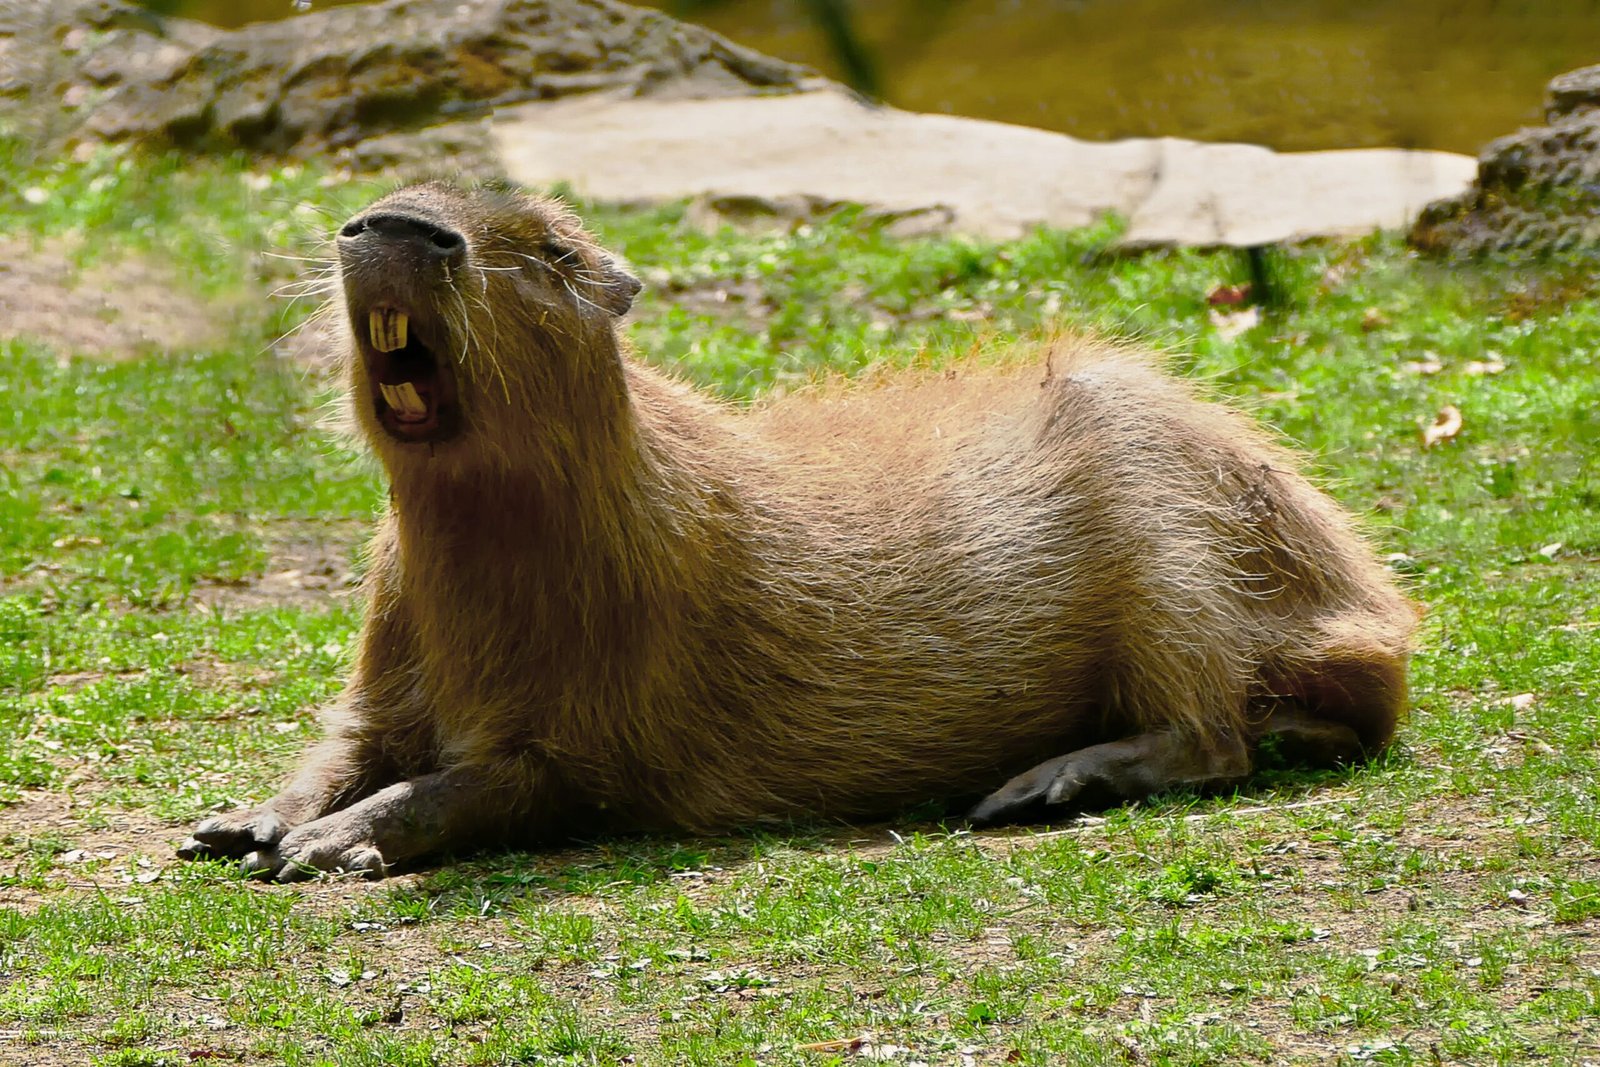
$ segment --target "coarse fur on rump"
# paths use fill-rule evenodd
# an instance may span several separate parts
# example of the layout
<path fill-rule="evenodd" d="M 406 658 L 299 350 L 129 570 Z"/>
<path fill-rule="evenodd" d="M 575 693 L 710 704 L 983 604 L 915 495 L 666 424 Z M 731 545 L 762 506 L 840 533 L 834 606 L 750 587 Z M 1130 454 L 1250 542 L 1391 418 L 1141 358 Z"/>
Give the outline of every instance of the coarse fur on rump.
<path fill-rule="evenodd" d="M 350 415 L 386 469 L 393 500 L 372 544 L 367 623 L 348 686 L 329 711 L 329 734 L 281 794 L 261 807 L 207 821 L 188 853 L 247 855 L 247 866 L 286 878 L 306 869 L 378 869 L 450 846 L 637 829 L 704 830 L 799 816 L 873 818 L 925 800 L 984 799 L 979 819 L 1041 817 L 1174 786 L 1230 783 L 1247 776 L 1255 743 L 1272 733 L 1310 763 L 1333 763 L 1383 748 L 1401 716 L 1415 611 L 1339 507 L 1298 473 L 1296 460 L 1246 417 L 1203 399 L 1141 351 L 1064 336 L 1015 346 L 1001 358 L 823 384 L 743 409 L 714 400 L 631 357 L 617 323 L 639 286 L 559 204 L 504 188 L 432 183 L 395 192 L 349 222 L 340 236 Z"/>

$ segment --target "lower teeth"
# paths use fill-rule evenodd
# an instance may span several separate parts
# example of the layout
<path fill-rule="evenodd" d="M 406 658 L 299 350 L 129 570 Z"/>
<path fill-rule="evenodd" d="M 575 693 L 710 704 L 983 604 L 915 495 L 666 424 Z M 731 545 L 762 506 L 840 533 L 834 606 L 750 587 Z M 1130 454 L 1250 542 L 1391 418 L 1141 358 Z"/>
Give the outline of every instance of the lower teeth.
<path fill-rule="evenodd" d="M 412 382 L 407 381 L 395 386 L 380 383 L 380 391 L 388 405 L 403 415 L 415 417 L 425 415 L 428 407 Z"/>

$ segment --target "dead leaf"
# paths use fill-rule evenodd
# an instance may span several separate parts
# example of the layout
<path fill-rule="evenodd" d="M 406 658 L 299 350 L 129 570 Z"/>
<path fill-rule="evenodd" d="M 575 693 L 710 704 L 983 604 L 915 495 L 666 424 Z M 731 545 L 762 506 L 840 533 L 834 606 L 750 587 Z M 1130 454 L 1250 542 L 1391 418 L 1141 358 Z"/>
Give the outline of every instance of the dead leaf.
<path fill-rule="evenodd" d="M 1444 365 L 1434 352 L 1424 353 L 1423 359 L 1403 362 L 1400 366 L 1402 372 L 1415 375 L 1430 376 L 1440 373 L 1444 369 Z"/>
<path fill-rule="evenodd" d="M 1235 312 L 1227 312 L 1213 309 L 1208 314 L 1208 319 L 1223 339 L 1228 340 L 1235 338 L 1259 324 L 1261 318 L 1259 309 L 1252 307 Z"/>
<path fill-rule="evenodd" d="M 1216 288 L 1207 296 L 1207 303 L 1212 306 L 1235 306 L 1247 303 L 1252 295 L 1252 286 L 1248 283 L 1238 286 L 1221 285 Z"/>
<path fill-rule="evenodd" d="M 1508 697 L 1503 702 L 1516 711 L 1523 711 L 1530 707 L 1536 702 L 1537 698 L 1535 694 L 1530 692 L 1525 692 Z"/>
<path fill-rule="evenodd" d="M 1506 369 L 1506 364 L 1498 358 L 1490 357 L 1489 359 L 1480 361 L 1478 360 L 1470 361 L 1463 366 L 1463 372 L 1470 376 L 1482 376 L 1499 374 Z"/>
<path fill-rule="evenodd" d="M 1368 332 L 1387 326 L 1391 321 L 1387 315 L 1377 307 L 1367 307 L 1363 313 L 1360 324 L 1363 331 Z"/>
<path fill-rule="evenodd" d="M 1436 415 L 1432 424 L 1424 427 L 1422 431 L 1423 447 L 1429 448 L 1457 437 L 1463 426 L 1463 417 L 1461 412 L 1455 405 L 1446 405 Z"/>

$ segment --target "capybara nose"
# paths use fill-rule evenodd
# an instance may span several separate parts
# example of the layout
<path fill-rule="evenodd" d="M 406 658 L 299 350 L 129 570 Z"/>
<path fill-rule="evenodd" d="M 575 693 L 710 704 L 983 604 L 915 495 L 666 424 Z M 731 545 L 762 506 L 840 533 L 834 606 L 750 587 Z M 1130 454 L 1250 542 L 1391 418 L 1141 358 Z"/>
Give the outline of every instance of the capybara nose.
<path fill-rule="evenodd" d="M 339 237 L 342 245 L 364 238 L 400 242 L 432 259 L 456 266 L 465 258 L 466 242 L 461 233 L 449 227 L 419 216 L 396 212 L 367 214 L 351 220 L 341 229 Z"/>

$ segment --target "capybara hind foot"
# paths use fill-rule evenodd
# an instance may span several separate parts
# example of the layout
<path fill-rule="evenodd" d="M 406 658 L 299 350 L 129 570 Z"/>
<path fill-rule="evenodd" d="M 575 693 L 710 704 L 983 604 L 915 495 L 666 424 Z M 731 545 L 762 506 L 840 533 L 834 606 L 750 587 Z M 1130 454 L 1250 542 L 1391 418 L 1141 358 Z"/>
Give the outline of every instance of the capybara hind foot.
<path fill-rule="evenodd" d="M 198 825 L 193 834 L 178 847 L 177 854 L 181 859 L 239 858 L 249 853 L 275 846 L 291 828 L 291 824 L 269 803 L 256 808 L 224 813 L 205 820 Z"/>
<path fill-rule="evenodd" d="M 1248 777 L 1252 763 L 1245 745 L 1237 739 L 1218 738 L 1207 747 L 1176 731 L 1154 731 L 1116 741 L 1087 747 L 1042 763 L 1010 780 L 970 811 L 969 820 L 978 825 L 1056 818 L 1085 809 L 1106 807 L 1172 788 L 1224 785 Z"/>
<path fill-rule="evenodd" d="M 1281 705 L 1274 708 L 1265 720 L 1253 727 L 1253 732 L 1261 739 L 1272 738 L 1285 763 L 1314 767 L 1333 767 L 1360 761 L 1367 754 L 1356 731 L 1346 724 L 1319 717 L 1299 708 Z"/>

